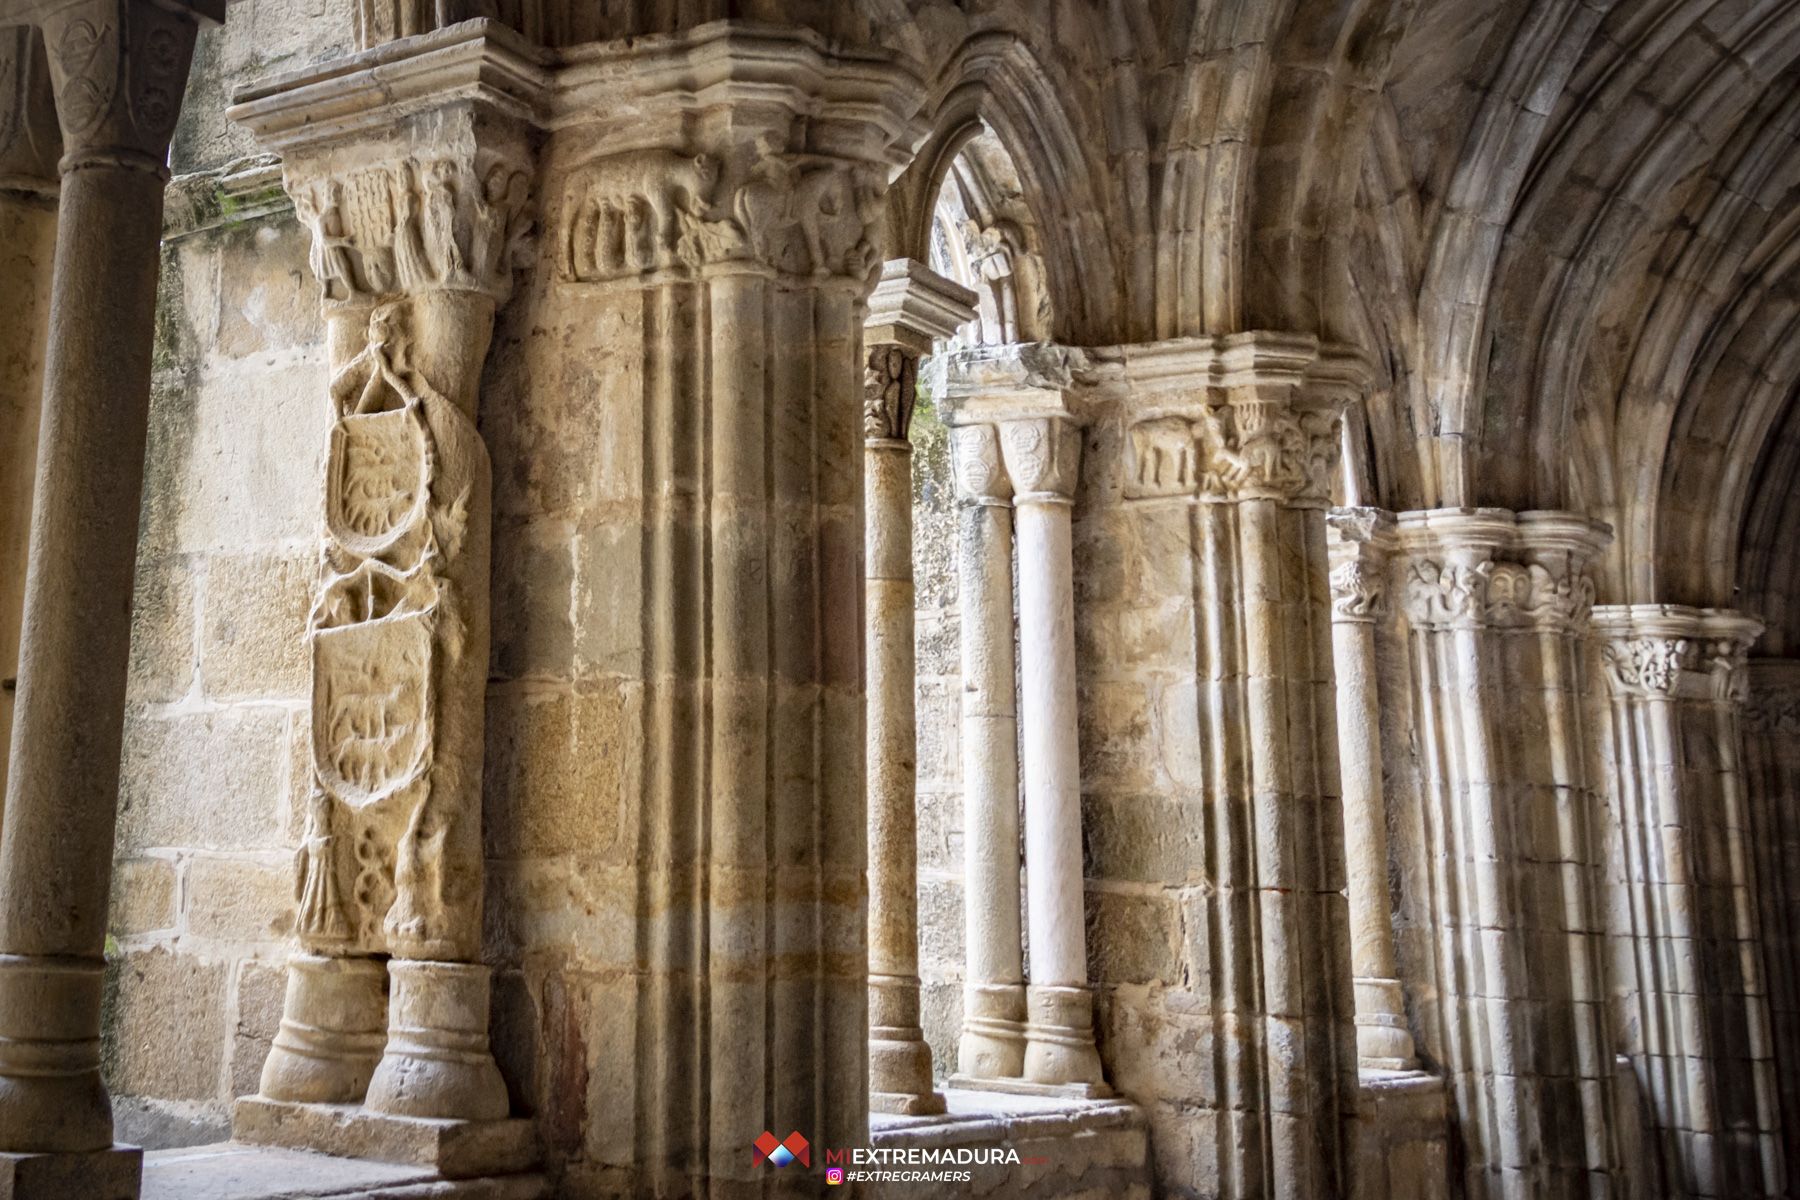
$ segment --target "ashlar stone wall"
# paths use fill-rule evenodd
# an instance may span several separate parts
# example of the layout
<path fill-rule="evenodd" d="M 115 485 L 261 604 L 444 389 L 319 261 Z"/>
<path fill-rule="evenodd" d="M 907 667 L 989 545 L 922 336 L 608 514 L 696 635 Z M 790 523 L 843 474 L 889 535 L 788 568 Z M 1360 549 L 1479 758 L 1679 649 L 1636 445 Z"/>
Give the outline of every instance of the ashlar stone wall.
<path fill-rule="evenodd" d="M 223 26 L 203 31 L 174 148 L 162 264 L 111 918 L 104 1075 L 115 1100 L 119 1139 L 153 1147 L 219 1140 L 228 1134 L 230 1099 L 253 1091 L 278 1020 L 293 916 L 294 858 L 305 810 L 308 671 L 303 638 L 318 549 L 321 466 L 329 422 L 324 330 L 308 261 L 309 239 L 280 189 L 279 167 L 252 158 L 242 133 L 223 119 L 231 88 L 252 74 L 341 54 L 350 22 L 346 0 L 237 0 Z"/>

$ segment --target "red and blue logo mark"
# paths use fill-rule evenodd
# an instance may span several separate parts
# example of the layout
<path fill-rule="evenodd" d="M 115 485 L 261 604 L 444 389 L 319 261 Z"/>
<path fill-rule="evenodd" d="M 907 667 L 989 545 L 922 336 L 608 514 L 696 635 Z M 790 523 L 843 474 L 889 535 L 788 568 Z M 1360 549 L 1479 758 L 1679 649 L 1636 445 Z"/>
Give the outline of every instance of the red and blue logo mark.
<path fill-rule="evenodd" d="M 810 1146 L 806 1139 L 796 1130 L 784 1140 L 778 1141 L 772 1132 L 764 1131 L 753 1143 L 753 1166 L 761 1165 L 766 1161 L 777 1167 L 784 1167 L 796 1161 L 810 1168 Z"/>

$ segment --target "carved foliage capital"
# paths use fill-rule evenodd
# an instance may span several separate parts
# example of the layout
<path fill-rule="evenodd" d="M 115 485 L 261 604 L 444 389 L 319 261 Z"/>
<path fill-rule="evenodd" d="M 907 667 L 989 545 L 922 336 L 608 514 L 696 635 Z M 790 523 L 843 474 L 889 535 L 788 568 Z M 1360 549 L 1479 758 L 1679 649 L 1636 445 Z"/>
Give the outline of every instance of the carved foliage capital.
<path fill-rule="evenodd" d="M 657 148 L 631 150 L 604 156 L 571 170 L 563 179 L 556 216 L 559 274 L 565 282 L 643 286 L 702 273 L 708 268 L 760 270 L 781 277 L 867 281 L 879 260 L 881 204 L 886 188 L 885 176 L 873 166 L 823 155 L 785 152 L 765 136 L 747 155 Z"/>
<path fill-rule="evenodd" d="M 311 266 L 328 303 L 367 304 L 386 296 L 444 290 L 478 292 L 502 303 L 511 293 L 514 269 L 529 262 L 531 176 L 527 165 L 489 153 L 469 154 L 421 147 L 418 154 L 343 170 L 289 163 L 284 176 L 298 217 L 312 232 Z"/>
<path fill-rule="evenodd" d="M 1189 413 L 1159 416 L 1135 423 L 1127 430 L 1127 499 L 1194 497 L 1215 502 L 1263 498 L 1312 507 L 1329 504 L 1330 472 L 1338 457 L 1340 414 L 1335 408 L 1295 409 L 1286 397 L 1249 392 L 1223 405 L 1199 404 Z"/>
<path fill-rule="evenodd" d="M 1697 645 L 1684 638 L 1662 636 L 1611 637 L 1601 644 L 1602 660 L 1610 683 L 1617 692 L 1630 696 L 1671 698 L 1676 694 L 1684 670 L 1693 668 L 1699 657 Z"/>
<path fill-rule="evenodd" d="M 903 346 L 893 343 L 873 343 L 866 348 L 864 387 L 864 435 L 867 440 L 904 440 L 908 438 L 916 398 L 919 355 Z"/>
<path fill-rule="evenodd" d="M 1425 558 L 1410 564 L 1405 589 L 1405 606 L 1408 619 L 1415 627 L 1427 629 L 1464 628 L 1531 628 L 1545 631 L 1571 632 L 1585 623 L 1596 596 L 1591 577 L 1565 563 L 1560 571 L 1540 561 L 1523 564 L 1495 561 L 1456 562 Z"/>

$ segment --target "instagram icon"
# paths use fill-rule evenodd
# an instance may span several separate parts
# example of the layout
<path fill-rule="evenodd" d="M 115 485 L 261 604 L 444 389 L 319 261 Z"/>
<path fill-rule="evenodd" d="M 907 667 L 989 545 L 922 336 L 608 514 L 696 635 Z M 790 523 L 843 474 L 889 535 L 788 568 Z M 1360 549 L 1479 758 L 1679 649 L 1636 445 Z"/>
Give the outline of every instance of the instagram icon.
<path fill-rule="evenodd" d="M 826 1183 L 829 1185 L 839 1185 L 844 1183 L 844 1170 L 840 1167 L 829 1167 L 826 1172 Z"/>

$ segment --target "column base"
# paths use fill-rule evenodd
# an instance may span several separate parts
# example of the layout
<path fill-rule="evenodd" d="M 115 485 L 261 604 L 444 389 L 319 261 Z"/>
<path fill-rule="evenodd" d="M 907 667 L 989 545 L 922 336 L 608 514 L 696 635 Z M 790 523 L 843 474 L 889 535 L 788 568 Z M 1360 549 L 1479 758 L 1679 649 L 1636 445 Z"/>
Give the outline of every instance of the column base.
<path fill-rule="evenodd" d="M 934 1091 L 931 1050 L 919 1025 L 919 980 L 914 976 L 869 975 L 869 1075 L 871 1111 L 907 1115 L 934 1115 L 946 1112 L 944 1098 Z"/>
<path fill-rule="evenodd" d="M 1095 1100 L 1112 1098 L 1117 1094 L 1105 1083 L 1066 1083 L 1060 1084 L 1038 1083 L 1025 1078 L 977 1078 L 954 1073 L 946 1083 L 949 1089 L 1049 1098 Z"/>
<path fill-rule="evenodd" d="M 100 1031 L 104 965 L 101 960 L 0 954 L 0 1124 L 12 1153 L 57 1155 L 106 1154 L 113 1143 L 112 1110 L 100 1073 Z"/>
<path fill-rule="evenodd" d="M 1355 978 L 1353 982 L 1355 997 L 1355 1018 L 1359 1066 L 1366 1070 L 1415 1071 L 1419 1065 L 1411 1035 L 1405 1024 L 1401 986 L 1398 980 L 1372 978 Z"/>
<path fill-rule="evenodd" d="M 1023 1074 L 1026 1048 L 1026 1011 L 1025 990 L 1022 984 L 972 985 L 965 988 L 965 1014 L 958 1052 L 959 1073 L 961 1077 L 980 1079 L 1017 1078 Z"/>
<path fill-rule="evenodd" d="M 396 1116 L 486 1122 L 500 1121 L 509 1114 L 510 1104 L 505 1085 L 488 1047 L 489 968 L 480 965 L 395 959 L 388 964 L 391 984 L 387 1042 L 384 1054 L 371 1079 L 364 1104 L 369 1110 Z"/>
<path fill-rule="evenodd" d="M 296 952 L 289 960 L 283 1017 L 261 1074 L 260 1094 L 271 1099 L 307 1103 L 356 1103 L 363 1099 L 386 1042 L 386 980 L 384 966 L 374 959 L 354 957 L 336 958 Z"/>
<path fill-rule="evenodd" d="M 871 1112 L 894 1115 L 915 1116 L 942 1115 L 948 1110 L 943 1094 L 933 1091 L 918 1093 L 870 1092 L 869 1107 Z"/>
<path fill-rule="evenodd" d="M 1027 989 L 1031 1020 L 1028 1024 L 1024 1076 L 1034 1083 L 1054 1085 L 1083 1084 L 1104 1086 L 1103 1070 L 1093 1038 L 1092 993 L 1085 987 L 1034 985 Z"/>
<path fill-rule="evenodd" d="M 143 1151 L 137 1147 L 116 1144 L 107 1149 L 69 1153 L 0 1153 L 0 1200 L 139 1200 Z"/>
<path fill-rule="evenodd" d="M 232 1140 L 248 1144 L 310 1150 L 336 1156 L 428 1167 L 448 1180 L 527 1173 L 539 1163 L 533 1124 L 529 1119 L 475 1120 L 417 1118 L 373 1112 L 361 1106 L 286 1102 L 253 1096 L 240 1098 L 233 1106 Z"/>

